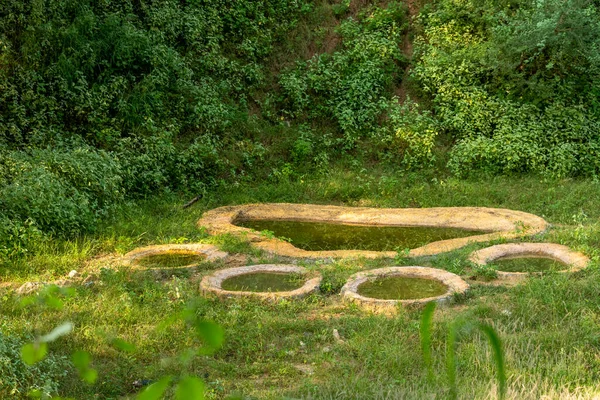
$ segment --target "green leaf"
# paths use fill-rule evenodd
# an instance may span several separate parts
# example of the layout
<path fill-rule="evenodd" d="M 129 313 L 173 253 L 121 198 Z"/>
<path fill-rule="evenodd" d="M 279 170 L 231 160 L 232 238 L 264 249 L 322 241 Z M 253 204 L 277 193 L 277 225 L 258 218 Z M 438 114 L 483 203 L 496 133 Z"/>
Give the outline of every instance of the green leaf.
<path fill-rule="evenodd" d="M 72 354 L 72 361 L 78 371 L 81 378 L 86 382 L 92 384 L 96 381 L 98 375 L 96 370 L 89 367 L 91 361 L 91 357 L 88 352 L 82 351 L 77 351 Z"/>
<path fill-rule="evenodd" d="M 43 300 L 46 305 L 50 308 L 57 310 L 62 310 L 63 306 L 64 306 L 63 301 L 56 297 L 52 296 L 48 296 Z"/>
<path fill-rule="evenodd" d="M 431 335 L 433 315 L 436 307 L 436 302 L 429 302 L 425 307 L 422 314 L 420 325 L 420 329 L 421 347 L 424 363 L 427 369 L 427 374 L 429 382 L 433 381 L 433 372 L 431 350 Z"/>
<path fill-rule="evenodd" d="M 79 350 L 75 351 L 72 355 L 72 361 L 76 368 L 81 369 L 85 369 L 89 367 L 89 364 L 91 360 L 91 357 L 88 352 L 87 352 Z"/>
<path fill-rule="evenodd" d="M 86 382 L 90 384 L 94 384 L 97 379 L 98 375 L 97 371 L 91 368 L 79 373 L 81 377 L 85 382 Z"/>
<path fill-rule="evenodd" d="M 209 354 L 219 349 L 222 345 L 224 341 L 224 331 L 222 327 L 215 323 L 210 321 L 199 321 L 195 323 L 195 328 L 197 333 L 207 346 L 209 348 L 202 352 Z"/>
<path fill-rule="evenodd" d="M 188 316 L 186 313 L 188 311 L 184 311 L 179 313 L 173 314 L 168 317 L 164 320 L 156 327 L 156 331 L 159 332 L 163 332 L 168 328 L 178 322 L 179 320 L 184 319 Z"/>
<path fill-rule="evenodd" d="M 165 376 L 160 380 L 152 384 L 147 387 L 141 392 L 140 392 L 136 398 L 138 400 L 157 400 L 161 399 L 164 393 L 168 387 L 170 383 L 172 378 L 169 376 Z"/>
<path fill-rule="evenodd" d="M 21 349 L 21 357 L 26 364 L 32 365 L 44 359 L 47 353 L 47 347 L 46 343 L 31 343 L 24 345 Z"/>
<path fill-rule="evenodd" d="M 204 385 L 203 381 L 197 378 L 192 376 L 188 376 L 181 379 L 177 386 L 175 397 L 178 400 L 204 400 Z"/>
<path fill-rule="evenodd" d="M 70 297 L 74 296 L 76 292 L 75 288 L 71 287 L 61 287 L 60 289 L 60 293 L 66 297 Z"/>
<path fill-rule="evenodd" d="M 134 345 L 119 338 L 116 338 L 112 341 L 112 345 L 118 349 L 123 351 L 130 352 L 134 352 L 136 349 L 135 345 Z"/>
<path fill-rule="evenodd" d="M 480 324 L 479 327 L 483 333 L 487 336 L 494 353 L 494 357 L 496 364 L 497 370 L 498 392 L 498 396 L 500 399 L 504 399 L 506 392 L 506 377 L 504 365 L 504 360 L 502 347 L 500 339 L 495 330 L 491 326 L 484 324 Z"/>
<path fill-rule="evenodd" d="M 20 306 L 24 308 L 29 306 L 33 304 L 35 304 L 36 298 L 35 296 L 26 296 L 28 297 L 23 297 L 20 301 Z"/>

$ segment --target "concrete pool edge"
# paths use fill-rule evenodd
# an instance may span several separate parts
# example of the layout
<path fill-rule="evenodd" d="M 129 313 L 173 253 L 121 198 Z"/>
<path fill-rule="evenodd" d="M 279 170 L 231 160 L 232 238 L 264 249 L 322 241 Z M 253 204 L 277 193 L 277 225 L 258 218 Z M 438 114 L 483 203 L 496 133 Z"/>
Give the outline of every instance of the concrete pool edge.
<path fill-rule="evenodd" d="M 321 251 L 309 251 L 298 248 L 288 242 L 272 237 L 267 237 L 254 230 L 235 225 L 236 221 L 251 220 L 276 220 L 332 223 L 373 226 L 442 227 L 489 231 L 480 235 L 457 238 L 433 242 L 411 250 L 408 255 L 412 257 L 434 255 L 458 249 L 472 243 L 503 239 L 512 239 L 536 234 L 545 231 L 549 225 L 545 220 L 532 214 L 513 210 L 478 207 L 393 208 L 375 208 L 304 204 L 276 203 L 266 203 L 221 207 L 205 212 L 197 222 L 197 226 L 206 228 L 209 234 L 223 234 L 227 233 L 250 240 L 253 246 L 269 253 L 287 257 L 315 259 L 330 258 L 358 258 L 396 257 L 396 251 L 339 250 Z"/>
<path fill-rule="evenodd" d="M 563 245 L 552 243 L 511 243 L 507 244 L 501 244 L 484 248 L 476 251 L 470 254 L 469 259 L 472 263 L 479 265 L 486 265 L 500 259 L 527 257 L 532 258 L 538 257 L 543 258 L 548 258 L 565 264 L 568 268 L 557 272 L 563 273 L 579 271 L 587 266 L 590 261 L 590 259 L 582 253 L 572 250 L 568 247 Z M 499 280 L 518 280 L 523 279 L 532 274 L 543 274 L 540 272 L 517 272 L 497 271 Z"/>

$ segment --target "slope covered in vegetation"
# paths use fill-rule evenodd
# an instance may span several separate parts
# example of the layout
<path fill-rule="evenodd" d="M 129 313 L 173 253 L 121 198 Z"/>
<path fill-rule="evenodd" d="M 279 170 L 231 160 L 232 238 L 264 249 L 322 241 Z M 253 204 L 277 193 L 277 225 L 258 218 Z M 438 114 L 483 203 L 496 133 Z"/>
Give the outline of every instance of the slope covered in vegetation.
<path fill-rule="evenodd" d="M 208 1 L 3 1 L 0 12 L 0 252 L 5 256 L 20 255 L 45 235 L 69 237 L 94 229 L 98 220 L 124 199 L 149 196 L 162 191 L 204 192 L 209 187 L 252 179 L 279 181 L 325 170 L 335 159 L 366 164 L 377 162 L 398 169 L 439 167 L 442 174 L 503 173 L 536 173 L 554 176 L 596 176 L 600 165 L 598 65 L 600 58 L 598 5 L 584 0 L 528 2 L 523 0 L 494 2 L 444 0 L 423 5 L 420 13 L 402 3 L 259 0 L 250 2 Z M 414 56 L 406 47 L 414 37 Z"/>
<path fill-rule="evenodd" d="M 600 109 L 600 17 L 597 3 L 585 0 L 563 1 L 503 1 L 497 2 L 445 0 L 426 8 L 420 16 L 424 32 L 417 44 L 419 59 L 415 67 L 415 74 L 425 92 L 431 95 L 436 115 L 442 127 L 456 142 L 450 153 L 450 167 L 459 174 L 481 169 L 494 173 L 533 172 L 561 177 L 578 175 L 595 176 L 599 173 L 600 127 L 599 123 Z"/>
<path fill-rule="evenodd" d="M 226 2 L 222 1 L 170 2 L 108 1 L 3 1 L 0 11 L 0 213 L 2 232 L 0 246 L 8 254 L 20 253 L 37 231 L 59 235 L 72 235 L 93 229 L 98 218 L 125 197 L 145 196 L 164 190 L 180 189 L 197 192 L 224 176 L 235 175 L 243 166 L 262 154 L 264 147 L 244 133 L 252 91 L 266 81 L 266 60 L 273 49 L 311 8 L 310 4 L 300 1 Z M 228 146 L 241 151 L 243 160 L 228 156 L 223 149 Z"/>

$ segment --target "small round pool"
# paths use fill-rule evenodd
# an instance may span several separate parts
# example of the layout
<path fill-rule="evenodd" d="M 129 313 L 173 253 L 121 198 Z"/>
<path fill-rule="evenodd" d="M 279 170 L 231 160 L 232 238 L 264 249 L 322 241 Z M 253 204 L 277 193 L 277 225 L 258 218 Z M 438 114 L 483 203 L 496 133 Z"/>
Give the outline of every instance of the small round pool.
<path fill-rule="evenodd" d="M 444 294 L 448 291 L 448 287 L 440 281 L 433 279 L 411 277 L 407 277 L 400 275 L 380 276 L 359 285 L 357 289 L 358 294 L 364 297 L 387 300 L 407 300 L 427 298 L 439 296 Z"/>
<path fill-rule="evenodd" d="M 237 275 L 233 276 L 222 281 L 221 286 L 222 290 L 233 291 L 270 292 L 286 292 L 295 290 L 299 288 L 303 285 L 306 278 L 303 274 L 291 273 L 256 272 Z"/>
<path fill-rule="evenodd" d="M 506 257 L 497 259 L 487 264 L 495 266 L 498 271 L 505 272 L 539 273 L 548 272 L 555 272 L 562 271 L 569 268 L 569 266 L 558 260 L 549 257 L 529 256 L 520 256 L 515 257 Z"/>
<path fill-rule="evenodd" d="M 552 243 L 511 243 L 492 246 L 473 252 L 468 259 L 476 265 L 492 265 L 496 267 L 499 279 L 513 280 L 525 278 L 530 274 L 540 274 L 551 271 L 558 272 L 573 272 L 586 267 L 590 259 L 581 253 L 576 252 L 565 246 Z"/>
<path fill-rule="evenodd" d="M 175 268 L 193 266 L 197 265 L 206 260 L 206 254 L 199 254 L 192 252 L 169 251 L 164 253 L 152 254 L 136 259 L 136 264 L 141 267 L 148 268 Z"/>
<path fill-rule="evenodd" d="M 219 297 L 257 297 L 269 299 L 290 298 L 299 298 L 318 290 L 321 280 L 321 274 L 294 265 L 278 264 L 264 264 L 219 270 L 210 275 L 203 277 L 200 286 L 202 293 L 217 295 Z"/>
<path fill-rule="evenodd" d="M 123 258 L 123 264 L 129 266 L 140 269 L 156 269 L 191 268 L 196 266 L 205 261 L 213 261 L 226 258 L 229 254 L 219 251 L 215 246 L 207 244 L 167 244 L 142 247 L 136 249 L 126 254 Z"/>
<path fill-rule="evenodd" d="M 406 267 L 391 267 L 371 270 L 362 272 L 352 275 L 342 289 L 341 293 L 344 299 L 357 304 L 372 311 L 381 312 L 395 312 L 399 304 L 406 306 L 416 306 L 425 304 L 432 301 L 443 303 L 448 302 L 456 294 L 465 293 L 470 286 L 457 275 L 444 270 L 417 266 L 408 266 Z"/>

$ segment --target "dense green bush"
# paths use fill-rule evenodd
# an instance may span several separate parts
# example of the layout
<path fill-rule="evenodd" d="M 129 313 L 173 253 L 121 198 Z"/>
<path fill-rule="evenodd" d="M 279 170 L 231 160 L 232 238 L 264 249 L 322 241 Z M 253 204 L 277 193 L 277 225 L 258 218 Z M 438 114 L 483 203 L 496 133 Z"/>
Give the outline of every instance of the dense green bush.
<path fill-rule="evenodd" d="M 86 147 L 79 147 L 71 150 L 37 150 L 4 152 L 0 162 L 0 217 L 14 221 L 10 226 L 16 227 L 30 225 L 43 231 L 59 235 L 73 235 L 92 229 L 97 219 L 103 215 L 123 197 L 119 164 L 105 152 Z"/>
<path fill-rule="evenodd" d="M 457 142 L 450 154 L 450 166 L 457 174 L 467 174 L 471 171 L 484 170 L 493 173 L 535 172 L 555 176 L 596 175 L 600 170 L 598 160 L 600 145 L 600 110 L 598 106 L 600 98 L 600 17 L 595 3 L 583 0 L 570 0 L 566 3 L 555 0 L 485 2 L 474 0 L 459 3 L 454 0 L 443 0 L 427 8 L 420 16 L 423 33 L 417 44 L 418 62 L 413 72 L 426 92 L 433 96 L 434 108 L 442 129 L 448 132 Z"/>
<path fill-rule="evenodd" d="M 393 135 L 389 139 L 392 145 L 389 151 L 399 152 L 400 157 L 404 166 L 413 168 L 430 166 L 435 158 L 433 152 L 439 132 L 438 123 L 429 111 L 423 109 L 416 103 L 407 98 L 402 105 L 393 101 L 389 111 L 389 125 L 393 131 Z"/>
<path fill-rule="evenodd" d="M 10 219 L 4 215 L 0 215 L 0 260 L 7 258 L 17 258 L 25 255 L 37 244 L 43 239 L 43 235 L 35 225 L 29 220 L 23 222 Z"/>
<path fill-rule="evenodd" d="M 63 0 L 52 2 L 6 0 L 0 11 L 0 60 L 7 68 L 0 68 L 0 143 L 17 148 L 27 145 L 45 145 L 69 135 L 80 136 L 94 146 L 112 150 L 119 138 L 162 135 L 167 132 L 171 139 L 201 131 L 222 135 L 241 110 L 245 110 L 250 92 L 264 81 L 264 59 L 272 50 L 274 43 L 296 23 L 304 5 L 303 1 L 265 0 L 239 3 L 225 0 L 186 2 L 140 2 L 125 0 L 108 2 Z"/>
<path fill-rule="evenodd" d="M 266 83 L 267 60 L 274 46 L 310 8 L 304 0 L 264 0 L 245 2 L 218 0 L 181 2 L 124 0 L 105 2 L 82 0 L 37 1 L 5 0 L 0 7 L 0 218 L 2 223 L 1 254 L 22 254 L 36 233 L 70 236 L 93 229 L 98 219 L 126 196 L 147 196 L 162 190 L 182 189 L 197 192 L 216 183 L 225 173 L 236 174 L 235 166 L 227 169 L 226 146 L 235 146 L 239 138 L 231 137 L 233 124 L 244 123 L 253 91 Z"/>
<path fill-rule="evenodd" d="M 31 366 L 25 364 L 21 357 L 21 347 L 32 340 L 23 340 L 13 336 L 5 335 L 0 329 L 0 397 L 6 399 L 27 398 L 27 394 L 34 390 L 38 390 L 46 396 L 56 395 L 59 389 L 59 384 L 65 377 L 71 368 L 71 364 L 66 357 L 62 357 L 50 354 L 43 360 Z"/>
<path fill-rule="evenodd" d="M 325 170 L 328 162 L 350 153 L 355 164 L 372 155 L 411 168 L 432 165 L 438 139 L 447 135 L 452 141 L 448 166 L 459 175 L 481 170 L 495 173 L 536 172 L 555 176 L 596 175 L 600 172 L 600 17 L 597 4 L 587 0 L 504 0 L 495 2 L 443 0 L 425 6 L 409 35 L 405 5 L 395 2 L 332 3 L 303 0 L 261 0 L 245 2 L 226 0 L 171 1 L 3 0 L 0 11 L 0 255 L 19 256 L 44 236 L 70 236 L 93 230 L 98 220 L 126 197 L 141 197 L 172 190 L 202 193 L 210 186 L 231 180 L 270 178 L 279 181 Z M 401 104 L 393 95 L 408 67 L 406 39 L 418 32 L 413 74 L 428 100 L 420 105 L 409 100 Z M 336 44 L 317 54 L 301 38 L 317 39 L 313 24 L 318 20 L 332 26 L 319 27 L 319 40 Z M 307 59 L 294 62 L 301 53 Z"/>

